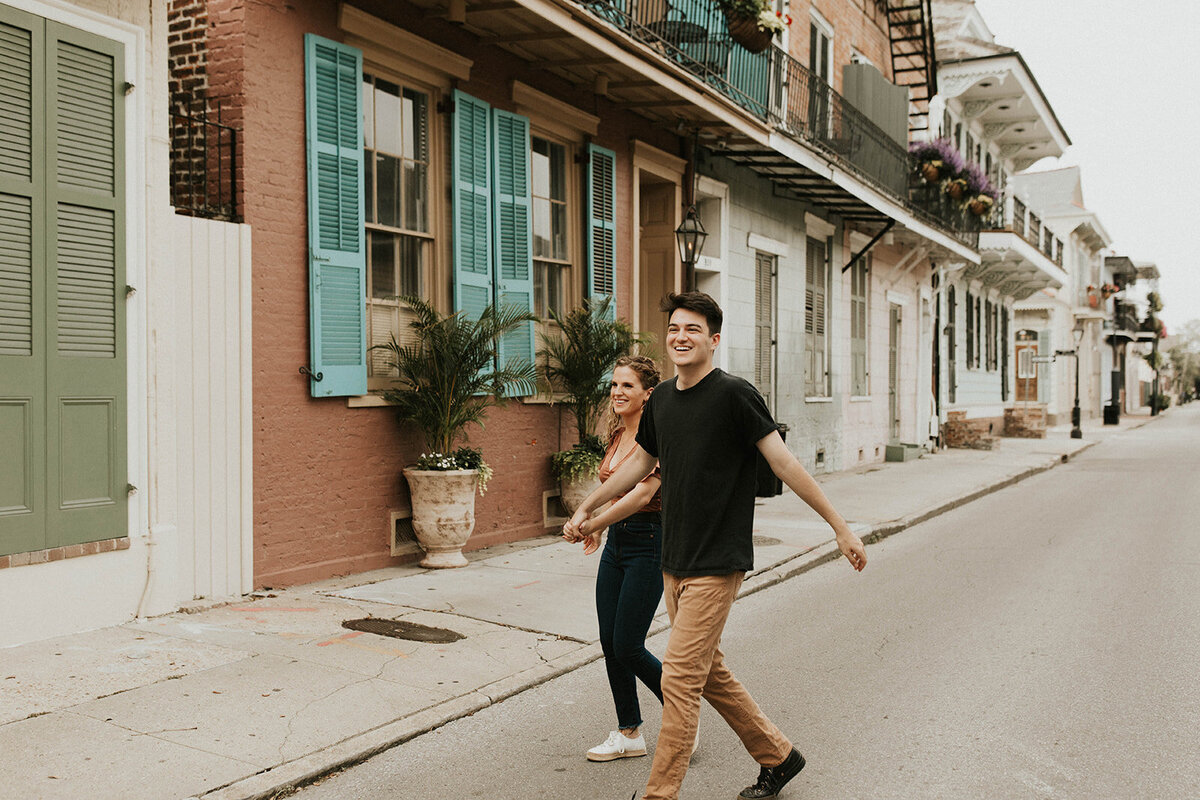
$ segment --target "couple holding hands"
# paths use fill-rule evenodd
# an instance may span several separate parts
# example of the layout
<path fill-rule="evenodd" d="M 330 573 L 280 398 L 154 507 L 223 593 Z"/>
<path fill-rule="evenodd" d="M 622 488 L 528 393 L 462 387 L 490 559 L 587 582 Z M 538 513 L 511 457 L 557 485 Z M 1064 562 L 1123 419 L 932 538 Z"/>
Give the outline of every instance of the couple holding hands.
<path fill-rule="evenodd" d="M 607 674 L 617 713 L 618 729 L 586 756 L 595 762 L 647 754 L 635 681 L 640 680 L 663 704 L 662 722 L 643 800 L 676 800 L 691 756 L 698 743 L 697 726 L 702 696 L 725 719 L 760 767 L 758 781 L 742 790 L 738 800 L 772 799 L 804 767 L 804 759 L 726 667 L 719 639 L 745 574 L 753 568 L 752 530 L 758 456 L 761 452 L 776 475 L 832 526 L 840 551 L 857 571 L 866 567 L 865 548 L 808 473 L 786 447 L 760 394 L 750 383 L 712 366 L 724 316 L 718 304 L 705 293 L 668 294 L 660 308 L 669 315 L 665 346 L 678 374 L 660 385 L 657 365 L 643 355 L 622 357 L 613 369 L 608 447 L 600 468 L 601 486 L 586 499 L 564 527 L 565 540 L 584 543 L 585 554 L 598 550 L 604 528 L 610 529 L 597 572 L 596 605 Z M 664 592 L 672 630 L 662 662 L 645 648 L 645 637 Z"/>

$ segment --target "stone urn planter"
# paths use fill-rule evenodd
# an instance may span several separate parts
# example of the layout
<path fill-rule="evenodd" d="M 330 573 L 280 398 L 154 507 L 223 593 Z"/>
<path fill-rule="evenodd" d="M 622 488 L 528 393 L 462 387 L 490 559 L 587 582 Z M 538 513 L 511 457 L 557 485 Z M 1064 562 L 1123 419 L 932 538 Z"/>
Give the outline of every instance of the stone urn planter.
<path fill-rule="evenodd" d="M 418 564 L 429 569 L 453 568 L 466 566 L 468 562 L 461 552 L 475 525 L 475 494 L 477 490 L 478 469 L 444 471 L 405 469 L 403 473 L 409 485 L 412 505 L 412 523 L 418 542 L 427 555 Z"/>
<path fill-rule="evenodd" d="M 601 484 L 598 476 L 593 476 L 560 481 L 560 498 L 569 515 L 573 515 L 580 505 L 587 497 L 592 492 Z"/>

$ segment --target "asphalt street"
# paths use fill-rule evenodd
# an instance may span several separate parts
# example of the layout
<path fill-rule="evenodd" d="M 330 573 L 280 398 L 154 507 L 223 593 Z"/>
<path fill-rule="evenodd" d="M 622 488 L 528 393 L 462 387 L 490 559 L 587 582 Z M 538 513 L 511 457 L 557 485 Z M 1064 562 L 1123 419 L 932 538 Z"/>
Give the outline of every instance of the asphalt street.
<path fill-rule="evenodd" d="M 723 639 L 730 666 L 810 762 L 781 797 L 820 799 L 1175 798 L 1200 798 L 1200 524 L 1200 413 L 1187 407 L 1143 428 L 1097 445 L 1071 462 L 871 546 L 866 572 L 857 574 L 841 560 L 738 601 Z M 404 744 L 298 792 L 302 800 L 345 798 L 627 799 L 645 782 L 649 757 L 593 765 L 582 756 L 615 726 L 602 664 L 597 662 Z M 705 707 L 701 723 L 702 744 L 684 783 L 683 800 L 732 800 L 758 770 L 717 714 Z M 651 695 L 642 694 L 651 748 L 660 716 Z M 666 634 L 651 639 L 651 651 L 662 653 Z M 589 587 L 581 587 L 581 603 L 590 603 Z"/>

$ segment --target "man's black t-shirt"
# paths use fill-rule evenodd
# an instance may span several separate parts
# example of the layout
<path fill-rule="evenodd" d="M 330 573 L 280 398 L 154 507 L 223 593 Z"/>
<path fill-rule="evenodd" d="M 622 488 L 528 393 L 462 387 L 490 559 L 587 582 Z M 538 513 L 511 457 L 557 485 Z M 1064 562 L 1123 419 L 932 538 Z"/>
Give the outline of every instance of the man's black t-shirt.
<path fill-rule="evenodd" d="M 676 576 L 718 575 L 753 569 L 752 527 L 757 468 L 755 443 L 778 428 L 758 391 L 749 382 L 714 368 L 697 385 L 679 391 L 676 378 L 661 383 L 649 398 L 636 439 L 646 452 L 659 459 L 662 478 L 663 523 L 662 570 Z"/>

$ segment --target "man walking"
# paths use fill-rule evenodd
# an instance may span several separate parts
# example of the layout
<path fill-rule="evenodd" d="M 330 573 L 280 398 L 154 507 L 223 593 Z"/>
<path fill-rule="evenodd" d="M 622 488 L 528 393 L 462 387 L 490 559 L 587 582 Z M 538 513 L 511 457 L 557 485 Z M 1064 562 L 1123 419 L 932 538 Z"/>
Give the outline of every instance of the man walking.
<path fill-rule="evenodd" d="M 661 384 L 648 401 L 637 436 L 638 448 L 602 486 L 586 498 L 564 530 L 572 536 L 593 511 L 633 486 L 659 464 L 661 469 L 664 534 L 662 548 L 664 592 L 672 629 L 662 665 L 663 717 L 652 768 L 642 800 L 677 800 L 695 740 L 701 697 L 707 700 L 729 724 L 760 767 L 758 782 L 739 793 L 740 800 L 772 799 L 804 767 L 804 759 L 726 667 L 719 638 L 746 572 L 753 567 L 752 525 L 756 480 L 756 454 L 761 452 L 776 475 L 832 526 L 839 549 L 857 571 L 866 567 L 865 548 L 808 473 L 787 448 L 760 394 L 751 384 L 712 366 L 723 319 L 721 308 L 707 293 L 668 294 L 660 308 L 669 314 L 666 345 L 678 376 Z"/>

